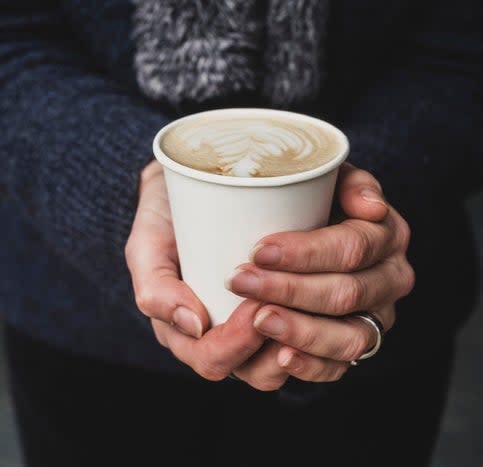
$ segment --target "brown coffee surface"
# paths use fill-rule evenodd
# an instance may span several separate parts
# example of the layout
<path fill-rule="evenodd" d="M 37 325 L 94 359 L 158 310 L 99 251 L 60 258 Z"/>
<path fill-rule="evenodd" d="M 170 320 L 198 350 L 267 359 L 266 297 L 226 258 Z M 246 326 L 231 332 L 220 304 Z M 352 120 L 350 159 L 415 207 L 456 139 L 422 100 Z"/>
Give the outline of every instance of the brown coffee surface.
<path fill-rule="evenodd" d="M 313 169 L 326 163 L 340 153 L 341 145 L 339 140 L 332 131 L 306 121 L 290 117 L 230 116 L 225 117 L 202 115 L 182 121 L 167 132 L 160 142 L 161 149 L 168 157 L 181 164 L 199 170 L 220 175 L 244 177 L 269 177 L 293 174 Z"/>

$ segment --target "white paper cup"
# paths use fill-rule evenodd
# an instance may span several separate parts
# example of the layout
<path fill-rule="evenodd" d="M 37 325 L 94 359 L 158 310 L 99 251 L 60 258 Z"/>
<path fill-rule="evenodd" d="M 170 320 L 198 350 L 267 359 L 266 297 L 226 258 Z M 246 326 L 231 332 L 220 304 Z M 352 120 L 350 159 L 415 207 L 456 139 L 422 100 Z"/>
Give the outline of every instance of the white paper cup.
<path fill-rule="evenodd" d="M 326 225 L 330 214 L 333 195 L 339 167 L 349 154 L 349 141 L 342 131 L 325 121 L 305 115 L 286 111 L 254 108 L 231 108 L 201 112 L 180 118 L 163 127 L 156 135 L 153 142 L 154 156 L 163 165 L 179 258 L 182 278 L 191 288 L 207 308 L 213 326 L 224 322 L 243 299 L 224 288 L 225 280 L 237 266 L 248 261 L 249 254 L 255 243 L 268 234 L 284 231 L 309 231 Z M 289 175 L 270 177 L 239 177 L 218 175 L 193 169 L 178 163 L 168 157 L 161 149 L 160 142 L 165 133 L 180 123 L 192 118 L 215 113 L 220 116 L 233 117 L 241 116 L 294 118 L 298 123 L 306 122 L 328 131 L 340 141 L 340 152 L 328 162 L 312 170 Z"/>

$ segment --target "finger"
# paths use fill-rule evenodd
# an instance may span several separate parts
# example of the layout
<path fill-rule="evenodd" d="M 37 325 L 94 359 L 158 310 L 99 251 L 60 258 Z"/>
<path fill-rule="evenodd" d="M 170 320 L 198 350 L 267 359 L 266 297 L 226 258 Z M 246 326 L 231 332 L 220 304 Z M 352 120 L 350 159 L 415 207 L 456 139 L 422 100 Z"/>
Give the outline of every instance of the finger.
<path fill-rule="evenodd" d="M 256 244 L 250 255 L 250 260 L 258 266 L 268 269 L 305 273 L 310 273 L 327 271 L 348 272 L 365 268 L 386 257 L 402 246 L 404 231 L 399 235 L 393 234 L 400 225 L 396 227 L 393 222 L 374 223 L 355 219 L 349 219 L 338 224 L 307 232 L 281 232 L 264 237 L 261 241 Z"/>
<path fill-rule="evenodd" d="M 373 328 L 363 321 L 355 318 L 345 319 L 337 319 L 310 315 L 274 305 L 265 305 L 257 313 L 254 319 L 253 326 L 262 334 L 278 342 L 313 356 L 327 358 L 332 360 L 349 362 L 357 359 L 376 344 L 377 336 Z M 386 332 L 395 324 L 395 312 L 393 304 L 377 310 L 371 310 L 382 323 Z"/>
<path fill-rule="evenodd" d="M 278 363 L 277 358 L 281 346 L 278 342 L 271 340 L 267 340 L 262 348 L 248 360 L 240 366 L 234 370 L 234 374 L 239 378 L 251 386 L 262 391 L 273 391 L 279 389 L 286 381 L 289 375 Z"/>
<path fill-rule="evenodd" d="M 347 362 L 334 361 L 329 359 L 316 357 L 299 351 L 287 346 L 283 346 L 280 350 L 277 357 L 278 364 L 290 375 L 304 381 L 313 382 L 335 382 L 342 378 L 350 366 Z"/>
<path fill-rule="evenodd" d="M 130 272 L 137 306 L 146 316 L 174 324 L 185 333 L 199 338 L 209 325 L 209 317 L 204 306 L 191 289 L 179 279 L 176 248 L 167 202 L 167 197 L 164 187 L 164 179 L 158 171 L 142 181 L 139 202 L 132 228 L 125 251 L 127 265 Z"/>
<path fill-rule="evenodd" d="M 367 171 L 357 168 L 351 164 L 346 162 L 340 166 L 337 183 L 336 190 L 337 199 L 342 209 L 349 217 L 361 219 L 375 222 L 382 221 L 388 213 L 389 207 L 387 201 L 385 200 L 381 186 L 374 176 Z"/>
<path fill-rule="evenodd" d="M 270 340 L 264 347 L 245 363 L 235 370 L 235 375 L 251 386 L 262 391 L 273 391 L 282 387 L 290 375 L 305 381 L 316 382 L 330 382 L 338 380 L 342 377 L 350 366 L 348 362 L 342 362 L 313 356 L 298 350 Z"/>
<path fill-rule="evenodd" d="M 266 340 L 252 325 L 255 314 L 263 304 L 250 300 L 246 300 L 235 309 L 227 321 L 210 329 L 199 339 L 185 335 L 166 323 L 152 320 L 153 329 L 159 342 L 170 349 L 177 358 L 189 366 L 200 375 L 206 379 L 216 381 L 226 378 L 234 369 L 238 367 L 258 351 Z"/>
<path fill-rule="evenodd" d="M 226 282 L 226 287 L 234 293 L 240 296 L 310 312 L 339 316 L 362 309 L 371 309 L 386 303 L 395 301 L 408 293 L 412 289 L 414 281 L 413 270 L 403 255 L 381 262 L 370 268 L 348 274 L 342 273 L 300 274 L 287 272 L 271 271 L 259 268 L 249 263 L 240 266 Z"/>

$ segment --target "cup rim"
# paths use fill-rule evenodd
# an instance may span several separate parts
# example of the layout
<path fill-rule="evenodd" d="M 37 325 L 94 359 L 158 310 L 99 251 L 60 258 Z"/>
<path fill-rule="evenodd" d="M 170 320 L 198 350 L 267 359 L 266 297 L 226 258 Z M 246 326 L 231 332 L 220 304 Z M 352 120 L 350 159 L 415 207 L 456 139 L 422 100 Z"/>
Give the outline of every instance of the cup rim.
<path fill-rule="evenodd" d="M 257 187 L 280 186 L 296 183 L 316 178 L 329 172 L 341 165 L 348 156 L 350 148 L 350 144 L 346 135 L 338 128 L 332 124 L 322 119 L 301 113 L 291 111 L 265 108 L 235 108 L 220 108 L 198 112 L 181 117 L 163 126 L 155 135 L 152 145 L 154 156 L 163 166 L 179 174 L 195 179 L 211 183 L 233 186 L 244 186 Z M 243 177 L 215 174 L 188 167 L 175 161 L 162 151 L 160 142 L 165 133 L 177 125 L 189 120 L 205 115 L 220 114 L 227 115 L 250 115 L 254 112 L 261 113 L 265 115 L 284 116 L 308 122 L 329 130 L 338 137 L 341 148 L 340 152 L 329 161 L 313 169 L 296 173 L 278 176 L 266 177 Z"/>

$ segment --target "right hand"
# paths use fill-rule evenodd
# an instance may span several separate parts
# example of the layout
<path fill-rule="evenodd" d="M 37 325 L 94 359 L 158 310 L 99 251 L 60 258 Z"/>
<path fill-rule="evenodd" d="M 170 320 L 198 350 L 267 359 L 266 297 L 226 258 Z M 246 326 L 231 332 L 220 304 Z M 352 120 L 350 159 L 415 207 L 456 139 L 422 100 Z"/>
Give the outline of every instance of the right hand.
<path fill-rule="evenodd" d="M 210 329 L 210 319 L 205 307 L 188 285 L 181 280 L 178 257 L 163 169 L 159 161 L 152 161 L 143 171 L 141 175 L 138 206 L 130 235 L 125 248 L 125 256 L 132 280 L 137 305 L 141 312 L 150 318 L 155 335 L 160 344 L 170 349 L 175 356 L 203 377 L 214 381 L 223 379 L 259 350 L 265 339 L 253 326 L 254 316 L 261 306 L 258 301 L 248 300 L 235 310 L 226 322 Z"/>

